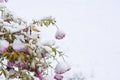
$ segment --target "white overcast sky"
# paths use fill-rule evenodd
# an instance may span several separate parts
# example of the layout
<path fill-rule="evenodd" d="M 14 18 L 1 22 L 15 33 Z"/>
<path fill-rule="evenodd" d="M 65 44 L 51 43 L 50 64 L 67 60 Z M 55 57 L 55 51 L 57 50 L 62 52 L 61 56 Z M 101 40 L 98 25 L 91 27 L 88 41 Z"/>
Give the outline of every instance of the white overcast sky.
<path fill-rule="evenodd" d="M 64 30 L 67 34 L 66 38 L 60 42 L 62 47 L 66 48 L 67 55 L 69 56 L 69 63 L 70 61 L 73 67 L 73 71 L 76 69 L 82 71 L 87 74 L 92 74 L 93 78 L 87 80 L 120 80 L 120 0 L 9 0 L 9 2 L 5 5 L 17 15 L 26 19 L 26 20 L 30 20 L 33 18 L 41 18 L 47 16 L 52 16 L 56 18 L 58 26 Z"/>

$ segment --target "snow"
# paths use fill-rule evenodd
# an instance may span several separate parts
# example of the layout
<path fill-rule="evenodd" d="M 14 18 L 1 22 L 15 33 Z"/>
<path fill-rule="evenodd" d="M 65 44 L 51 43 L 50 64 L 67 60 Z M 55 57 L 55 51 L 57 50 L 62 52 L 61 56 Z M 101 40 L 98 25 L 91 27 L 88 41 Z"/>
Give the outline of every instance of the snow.
<path fill-rule="evenodd" d="M 55 68 L 55 73 L 58 74 L 62 74 L 70 70 L 72 68 L 68 65 L 69 64 L 65 62 L 61 62 L 57 64 Z"/>
<path fill-rule="evenodd" d="M 8 32 L 13 33 L 21 30 L 25 28 L 25 25 L 20 25 L 13 23 L 9 24 L 4 22 L 4 27 Z"/>
<path fill-rule="evenodd" d="M 0 40 L 0 53 L 4 52 L 5 51 L 6 51 L 9 46 L 9 42 L 8 42 L 5 40 Z"/>
<path fill-rule="evenodd" d="M 48 41 L 43 41 L 42 44 L 46 46 L 54 46 L 55 44 L 55 40 L 50 40 Z"/>
<path fill-rule="evenodd" d="M 18 52 L 20 51 L 24 51 L 26 49 L 26 45 L 19 40 L 20 39 L 15 39 L 12 46 L 13 46 L 13 49 Z"/>

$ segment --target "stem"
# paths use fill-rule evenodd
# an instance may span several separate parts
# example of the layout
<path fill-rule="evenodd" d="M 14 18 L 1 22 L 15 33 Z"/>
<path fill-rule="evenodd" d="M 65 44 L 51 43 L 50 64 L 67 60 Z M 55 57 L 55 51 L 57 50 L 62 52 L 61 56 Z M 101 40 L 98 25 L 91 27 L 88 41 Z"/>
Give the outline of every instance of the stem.
<path fill-rule="evenodd" d="M 59 27 L 55 24 L 54 24 L 57 29 L 59 30 Z"/>

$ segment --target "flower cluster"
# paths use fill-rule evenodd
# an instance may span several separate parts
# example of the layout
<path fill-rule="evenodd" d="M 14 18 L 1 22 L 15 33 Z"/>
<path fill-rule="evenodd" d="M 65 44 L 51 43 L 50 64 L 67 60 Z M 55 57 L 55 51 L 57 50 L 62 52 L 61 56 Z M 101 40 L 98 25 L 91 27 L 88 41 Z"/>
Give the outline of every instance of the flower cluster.
<path fill-rule="evenodd" d="M 62 80 L 63 78 L 62 74 L 70 70 L 71 69 L 69 65 L 66 63 L 60 63 L 56 65 L 55 71 L 56 75 L 55 74 L 54 79 L 58 80 Z"/>
<path fill-rule="evenodd" d="M 33 20 L 30 24 L 25 21 L 22 19 L 14 16 L 6 7 L 2 6 L 0 6 L 0 13 L 1 11 L 0 18 L 0 64 L 1 66 L 0 71 L 0 75 L 2 75 L 3 74 L 7 79 L 16 78 L 24 80 L 34 80 L 34 76 L 35 77 L 39 78 L 39 80 L 44 80 L 45 75 L 49 75 L 48 74 L 47 70 L 52 67 L 52 62 L 56 60 L 57 60 L 57 56 L 62 57 L 60 56 L 64 57 L 64 53 L 63 52 L 59 50 L 54 41 L 50 41 L 44 42 L 46 43 L 41 42 L 40 35 L 41 30 L 39 28 L 40 26 L 44 26 L 48 27 L 50 25 L 56 25 L 56 23 L 55 19 L 51 17 L 47 17 L 40 20 Z M 58 62 L 58 63 L 55 68 L 53 67 L 54 71 L 55 69 L 55 74 L 54 79 L 57 80 L 61 80 L 63 79 L 63 75 L 62 74 L 70 70 L 70 67 L 66 64 L 64 63 L 62 64 Z M 65 33 L 61 31 L 57 28 L 57 31 L 55 35 L 56 40 L 59 40 L 64 38 L 65 37 Z M 7 0 L 0 0 L 0 2 L 7 2 Z M 6 61 L 6 64 L 3 62 Z"/>

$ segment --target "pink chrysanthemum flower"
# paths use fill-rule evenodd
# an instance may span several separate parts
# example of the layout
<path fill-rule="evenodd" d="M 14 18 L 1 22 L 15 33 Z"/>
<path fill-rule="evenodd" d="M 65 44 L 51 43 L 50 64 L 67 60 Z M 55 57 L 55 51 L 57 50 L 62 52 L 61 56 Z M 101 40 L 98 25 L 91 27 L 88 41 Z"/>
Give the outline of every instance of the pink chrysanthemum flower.
<path fill-rule="evenodd" d="M 59 30 L 58 29 L 55 35 L 55 38 L 59 40 L 64 38 L 65 37 L 65 33 L 63 31 Z"/>
<path fill-rule="evenodd" d="M 54 77 L 55 80 L 63 80 L 63 76 L 60 74 L 56 74 Z"/>
<path fill-rule="evenodd" d="M 36 75 L 39 79 L 40 80 L 44 80 L 43 77 L 42 73 L 39 71 L 38 72 L 37 70 Z"/>
<path fill-rule="evenodd" d="M 6 50 L 7 52 L 7 50 L 9 46 L 9 42 L 5 40 L 0 40 L 0 53 L 4 53 Z"/>

